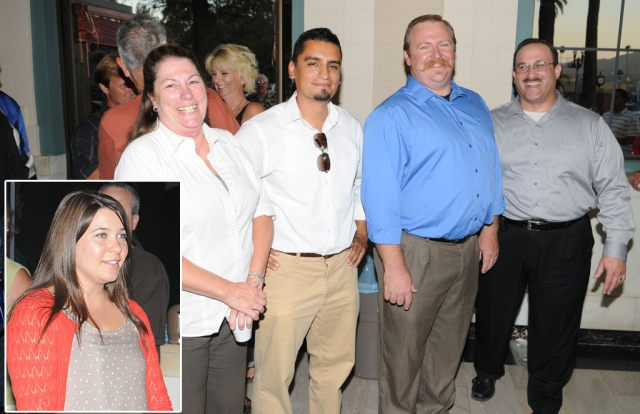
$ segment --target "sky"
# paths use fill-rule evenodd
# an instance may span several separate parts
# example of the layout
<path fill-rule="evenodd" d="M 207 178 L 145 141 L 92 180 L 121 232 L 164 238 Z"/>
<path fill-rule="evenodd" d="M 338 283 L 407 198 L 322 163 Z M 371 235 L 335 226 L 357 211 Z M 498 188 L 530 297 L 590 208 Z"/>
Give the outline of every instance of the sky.
<path fill-rule="evenodd" d="M 584 47 L 585 41 L 588 0 L 568 0 L 564 8 L 564 13 L 558 15 L 556 19 L 554 40 L 555 46 L 576 47 Z M 618 30 L 622 0 L 601 0 L 600 5 L 598 31 L 598 47 L 616 48 L 617 44 Z M 640 0 L 625 0 L 624 15 L 621 42 L 621 49 L 630 44 L 631 49 L 640 49 Z M 540 3 L 536 0 L 536 13 L 534 19 L 534 36 L 537 36 L 537 11 Z M 615 53 L 598 52 L 598 58 L 604 58 L 614 57 Z M 571 60 L 573 56 L 571 52 L 565 52 L 562 61 Z"/>

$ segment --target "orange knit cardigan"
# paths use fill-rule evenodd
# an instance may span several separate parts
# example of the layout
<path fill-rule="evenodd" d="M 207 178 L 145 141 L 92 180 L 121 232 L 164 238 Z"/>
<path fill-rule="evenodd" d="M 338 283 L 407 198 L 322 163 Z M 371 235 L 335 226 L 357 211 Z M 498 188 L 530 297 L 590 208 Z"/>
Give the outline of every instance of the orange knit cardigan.
<path fill-rule="evenodd" d="M 7 325 L 6 336 L 7 362 L 18 410 L 31 411 L 64 410 L 68 369 L 73 339 L 78 325 L 61 312 L 54 319 L 39 343 L 41 333 L 54 302 L 54 297 L 48 289 L 42 289 L 32 292 L 15 306 Z M 146 350 L 141 337 L 139 342 L 146 362 L 146 387 L 147 407 L 149 411 L 171 411 L 172 407 L 163 378 L 158 358 L 153 335 L 150 328 L 147 316 L 139 305 L 129 299 L 129 305 L 132 310 L 143 322 L 148 329 L 144 337 L 147 345 Z"/>

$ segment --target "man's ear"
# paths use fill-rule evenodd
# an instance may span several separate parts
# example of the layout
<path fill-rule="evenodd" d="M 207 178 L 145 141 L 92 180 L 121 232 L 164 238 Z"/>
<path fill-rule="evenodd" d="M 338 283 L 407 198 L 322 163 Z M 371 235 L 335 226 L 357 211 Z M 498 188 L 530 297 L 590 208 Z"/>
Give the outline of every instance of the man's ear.
<path fill-rule="evenodd" d="M 404 51 L 404 57 L 406 65 L 410 67 L 411 65 L 411 61 L 409 56 L 407 52 L 408 51 Z"/>
<path fill-rule="evenodd" d="M 98 85 L 102 92 L 108 97 L 109 93 L 109 89 L 102 84 L 100 83 L 98 83 Z"/>
<path fill-rule="evenodd" d="M 118 65 L 122 70 L 125 76 L 129 78 L 131 77 L 131 75 L 128 69 L 124 63 L 121 57 L 117 56 L 119 57 L 116 57 L 116 62 Z"/>
<path fill-rule="evenodd" d="M 138 214 L 134 214 L 132 217 L 132 222 L 131 231 L 135 230 L 139 221 L 139 216 Z"/>
<path fill-rule="evenodd" d="M 292 59 L 289 63 L 288 68 L 288 74 L 290 79 L 295 79 L 295 64 L 293 60 Z"/>

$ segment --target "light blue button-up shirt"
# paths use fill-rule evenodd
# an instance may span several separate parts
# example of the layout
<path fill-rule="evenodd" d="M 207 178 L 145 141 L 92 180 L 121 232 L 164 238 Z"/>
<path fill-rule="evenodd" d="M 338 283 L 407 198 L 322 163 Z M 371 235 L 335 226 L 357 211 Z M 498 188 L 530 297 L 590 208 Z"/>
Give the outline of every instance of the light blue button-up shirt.
<path fill-rule="evenodd" d="M 485 103 L 479 95 L 452 82 L 450 100 L 435 94 L 409 75 L 406 85 L 376 108 L 366 121 L 363 162 L 362 196 L 369 236 L 372 241 L 379 244 L 400 244 L 402 231 L 421 237 L 459 239 L 476 233 L 486 224 L 492 223 L 494 216 L 501 214 L 505 207 L 500 166 L 490 113 Z"/>

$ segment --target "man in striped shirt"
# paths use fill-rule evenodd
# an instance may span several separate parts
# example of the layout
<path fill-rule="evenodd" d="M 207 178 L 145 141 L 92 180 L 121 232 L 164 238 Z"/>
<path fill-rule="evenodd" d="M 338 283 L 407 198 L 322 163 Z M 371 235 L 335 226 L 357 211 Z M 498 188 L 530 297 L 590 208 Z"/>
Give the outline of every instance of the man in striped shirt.
<path fill-rule="evenodd" d="M 636 137 L 640 135 L 640 118 L 635 114 L 629 111 L 626 107 L 626 103 L 628 99 L 628 93 L 623 89 L 616 89 L 615 93 L 614 112 L 612 120 L 610 122 L 610 112 L 607 112 L 602 115 L 614 134 L 616 138 L 621 145 L 626 145 L 631 144 Z"/>

